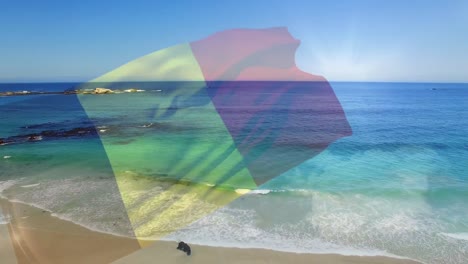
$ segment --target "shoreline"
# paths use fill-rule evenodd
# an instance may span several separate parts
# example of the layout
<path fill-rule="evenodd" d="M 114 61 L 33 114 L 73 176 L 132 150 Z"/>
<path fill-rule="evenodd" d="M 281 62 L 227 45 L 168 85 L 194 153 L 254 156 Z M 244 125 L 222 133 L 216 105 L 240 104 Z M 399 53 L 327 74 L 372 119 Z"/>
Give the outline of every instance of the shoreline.
<path fill-rule="evenodd" d="M 29 263 L 33 262 L 46 263 L 114 263 L 118 264 L 129 263 L 153 263 L 156 257 L 162 263 L 218 263 L 221 258 L 227 263 L 364 263 L 401 264 L 420 263 L 409 259 L 381 256 L 353 256 L 334 254 L 297 253 L 256 248 L 215 247 L 211 246 L 192 244 L 186 241 L 192 248 L 192 256 L 186 256 L 183 252 L 176 250 L 177 242 L 165 241 L 151 241 L 145 242 L 148 246 L 142 249 L 136 239 L 95 231 L 61 218 L 53 216 L 51 212 L 20 202 L 13 202 L 2 197 L 0 203 L 4 215 L 9 216 L 10 223 L 0 225 L 0 231 L 11 234 L 9 241 L 2 236 L 0 245 L 11 244 L 10 259 L 7 258 L 5 264 L 12 263 Z"/>
<path fill-rule="evenodd" d="M 127 255 L 140 249 L 138 242 L 134 239 L 115 236 L 90 230 L 82 226 L 66 220 L 53 216 L 50 212 L 27 204 L 16 202 L 12 202 L 2 197 L 0 200 L 0 206 L 4 215 L 9 219 L 9 223 L 1 226 L 5 226 L 9 234 L 9 239 L 2 238 L 1 244 L 11 244 L 16 259 L 11 260 L 10 263 L 68 263 L 72 264 L 77 263 L 109 263 Z"/>

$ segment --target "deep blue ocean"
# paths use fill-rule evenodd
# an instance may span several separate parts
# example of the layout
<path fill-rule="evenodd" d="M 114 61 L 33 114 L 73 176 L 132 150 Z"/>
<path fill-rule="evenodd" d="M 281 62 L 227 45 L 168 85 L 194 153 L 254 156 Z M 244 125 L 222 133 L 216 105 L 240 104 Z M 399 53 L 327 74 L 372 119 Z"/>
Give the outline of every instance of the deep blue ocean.
<path fill-rule="evenodd" d="M 331 84 L 352 129 L 352 135 L 335 141 L 319 154 L 258 187 L 259 188 L 164 238 L 174 240 L 181 239 L 199 244 L 267 248 L 284 251 L 362 255 L 387 255 L 413 259 L 428 263 L 466 263 L 468 256 L 468 136 L 468 84 L 438 83 L 379 83 L 335 82 Z M 129 235 L 127 225 L 110 225 L 123 215 L 122 204 L 113 177 L 113 172 L 99 138 L 74 137 L 0 146 L 0 194 L 9 199 L 25 202 L 51 211 L 54 215 L 97 230 L 124 235 Z M 170 142 L 187 140 L 200 127 L 187 121 L 184 128 L 161 125 L 151 135 L 143 134 L 137 129 L 155 126 L 133 113 L 137 106 L 155 98 L 164 96 L 167 87 L 161 84 L 153 90 L 135 94 L 104 95 L 98 110 L 102 119 L 90 121 L 79 100 L 73 95 L 39 95 L 0 97 L 0 138 L 7 138 L 48 129 L 70 130 L 76 127 L 87 127 L 103 121 L 107 125 L 97 128 L 109 134 L 115 126 L 121 133 L 112 136 L 110 144 L 128 144 L 128 156 L 134 143 L 122 142 L 123 135 L 164 138 L 168 148 L 176 147 Z M 35 84 L 0 84 L 0 91 L 62 91 L 79 85 L 75 83 L 39 83 Z M 169 177 L 163 171 L 149 171 L 143 162 L 131 176 Z M 217 140 L 217 127 L 206 122 L 205 141 Z M 208 109 L 200 105 L 186 106 L 203 121 Z M 122 105 L 134 101 L 135 107 L 114 108 L 116 100 Z M 151 163 L 165 162 L 163 153 L 160 159 Z M 159 187 L 147 192 L 158 194 Z M 0 215 L 0 223 L 9 217 Z M 168 151 L 161 147 L 160 152 Z"/>

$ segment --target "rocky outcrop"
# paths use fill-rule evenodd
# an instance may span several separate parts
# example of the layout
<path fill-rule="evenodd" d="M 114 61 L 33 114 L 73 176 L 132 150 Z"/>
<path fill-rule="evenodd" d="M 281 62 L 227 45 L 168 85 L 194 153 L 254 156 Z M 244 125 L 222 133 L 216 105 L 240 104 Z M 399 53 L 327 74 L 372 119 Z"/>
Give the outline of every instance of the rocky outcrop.
<path fill-rule="evenodd" d="M 55 92 L 45 92 L 23 91 L 10 91 L 0 92 L 0 96 L 14 96 L 37 95 L 47 95 L 56 94 L 61 95 L 59 94 L 65 95 L 88 94 L 94 94 L 98 95 L 105 94 L 109 94 L 132 93 L 142 92 L 146 91 L 144 90 L 133 88 L 122 90 L 113 90 L 108 88 L 104 88 L 98 87 L 99 88 L 91 89 L 69 89 L 62 92 L 63 91 Z M 160 90 L 156 90 L 157 92 L 162 91 Z"/>
<path fill-rule="evenodd" d="M 45 130 L 37 133 L 18 135 L 6 138 L 0 138 L 0 145 L 4 145 L 8 144 L 29 142 L 40 141 L 44 139 L 49 139 L 68 138 L 75 137 L 92 136 L 96 136 L 97 132 L 94 126 L 89 126 L 87 127 L 80 127 L 67 130 L 62 129 L 54 130 Z"/>
<path fill-rule="evenodd" d="M 41 92 L 23 91 L 8 91 L 4 92 L 0 92 L 0 96 L 24 96 L 29 95 L 46 94 L 60 94 L 63 92 Z"/>
<path fill-rule="evenodd" d="M 114 91 L 110 89 L 106 88 L 95 88 L 93 93 L 96 94 L 107 94 L 114 93 Z"/>

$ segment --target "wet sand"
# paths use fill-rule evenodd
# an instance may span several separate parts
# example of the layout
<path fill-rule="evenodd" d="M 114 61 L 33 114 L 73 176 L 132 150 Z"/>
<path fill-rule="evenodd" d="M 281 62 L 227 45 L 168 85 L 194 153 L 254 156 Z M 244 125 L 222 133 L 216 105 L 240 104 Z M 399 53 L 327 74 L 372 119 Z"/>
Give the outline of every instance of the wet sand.
<path fill-rule="evenodd" d="M 10 216 L 10 223 L 6 225 L 0 225 L 0 254 L 2 258 L 2 264 L 17 263 L 108 263 L 122 264 L 127 263 L 191 263 L 196 264 L 241 263 L 245 264 L 250 263 L 328 263 L 332 264 L 345 263 L 365 264 L 369 263 L 388 264 L 418 263 L 410 260 L 376 256 L 346 256 L 335 254 L 300 254 L 261 249 L 245 249 L 191 245 L 192 255 L 188 256 L 183 252 L 176 249 L 178 243 L 164 241 L 146 242 L 147 247 L 141 248 L 137 240 L 94 231 L 68 221 L 62 220 L 53 216 L 48 212 L 28 205 L 9 201 L 5 199 L 0 199 L 0 205 L 4 215 Z"/>

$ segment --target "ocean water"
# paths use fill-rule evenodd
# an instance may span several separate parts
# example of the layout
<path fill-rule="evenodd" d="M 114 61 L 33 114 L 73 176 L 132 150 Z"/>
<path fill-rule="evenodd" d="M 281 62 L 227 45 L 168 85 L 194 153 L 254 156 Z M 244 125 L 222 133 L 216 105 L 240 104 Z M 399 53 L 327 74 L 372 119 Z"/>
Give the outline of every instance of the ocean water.
<path fill-rule="evenodd" d="M 296 252 L 333 253 L 360 255 L 387 255 L 413 259 L 428 263 L 465 263 L 468 258 L 468 162 L 468 84 L 416 83 L 352 83 L 340 82 L 331 84 L 352 129 L 352 135 L 340 138 L 302 162 L 261 185 L 257 189 L 199 217 L 188 225 L 172 231 L 162 239 L 221 246 L 254 247 Z M 4 145 L 0 147 L 0 193 L 3 197 L 31 204 L 51 211 L 54 215 L 100 231 L 129 236 L 134 235 L 114 174 L 121 174 L 134 181 L 150 178 L 156 181 L 138 190 L 148 196 L 156 197 L 181 180 L 209 184 L 212 171 L 222 174 L 223 166 L 198 171 L 199 155 L 212 157 L 211 161 L 223 155 L 213 145 L 224 147 L 226 130 L 212 117 L 213 111 L 204 93 L 191 94 L 191 99 L 164 106 L 165 98 L 174 98 L 173 83 L 150 84 L 142 93 L 79 97 L 72 95 L 49 95 L 0 97 L 0 139 L 49 130 L 64 131 L 79 127 L 97 127 L 97 134 Z M 56 84 L 0 84 L 0 90 L 61 91 L 78 85 L 69 83 Z M 246 188 L 241 181 L 225 180 L 219 184 L 227 188 Z M 147 148 L 149 142 L 157 142 L 157 147 L 141 157 L 133 150 Z M 293 162 L 295 155 L 284 156 L 279 150 L 275 155 L 284 160 Z M 266 125 L 275 127 L 275 118 L 263 120 Z M 275 169 L 275 165 L 264 164 L 264 170 Z M 296 115 L 313 115 L 307 111 L 297 111 Z M 299 154 L 302 146 L 294 145 Z M 195 172 L 203 173 L 207 177 L 200 177 Z M 154 109 L 165 109 L 160 114 Z"/>

